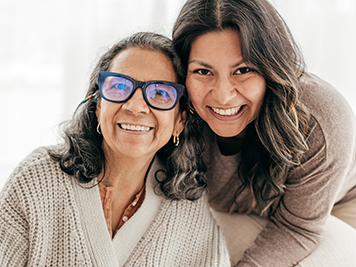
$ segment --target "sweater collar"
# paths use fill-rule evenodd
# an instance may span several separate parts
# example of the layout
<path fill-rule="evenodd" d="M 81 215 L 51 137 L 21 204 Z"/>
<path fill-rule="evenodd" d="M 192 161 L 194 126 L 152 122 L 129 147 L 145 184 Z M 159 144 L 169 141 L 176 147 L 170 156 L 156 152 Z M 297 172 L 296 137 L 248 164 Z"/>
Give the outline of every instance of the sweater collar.
<path fill-rule="evenodd" d="M 123 266 L 130 256 L 134 249 L 153 221 L 158 212 L 164 197 L 156 194 L 155 190 L 157 183 L 155 176 L 156 170 L 164 169 L 162 164 L 156 156 L 148 174 L 146 184 L 146 197 L 141 207 L 119 230 L 112 241 L 107 228 L 100 197 L 100 194 L 95 180 L 88 184 L 83 185 L 73 179 L 73 186 L 83 227 L 91 252 L 94 261 L 100 266 L 110 267 L 113 266 Z"/>

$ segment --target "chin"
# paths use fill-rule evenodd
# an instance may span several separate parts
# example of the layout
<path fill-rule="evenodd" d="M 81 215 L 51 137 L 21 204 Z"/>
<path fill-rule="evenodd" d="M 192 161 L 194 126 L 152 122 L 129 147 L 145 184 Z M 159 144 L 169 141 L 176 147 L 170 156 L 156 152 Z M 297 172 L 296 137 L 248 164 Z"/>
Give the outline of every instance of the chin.
<path fill-rule="evenodd" d="M 234 137 L 235 137 L 243 133 L 245 131 L 237 129 L 233 129 L 229 128 L 230 129 L 225 129 L 222 127 L 211 127 L 210 125 L 210 129 L 217 135 L 221 137 L 227 138 Z"/>

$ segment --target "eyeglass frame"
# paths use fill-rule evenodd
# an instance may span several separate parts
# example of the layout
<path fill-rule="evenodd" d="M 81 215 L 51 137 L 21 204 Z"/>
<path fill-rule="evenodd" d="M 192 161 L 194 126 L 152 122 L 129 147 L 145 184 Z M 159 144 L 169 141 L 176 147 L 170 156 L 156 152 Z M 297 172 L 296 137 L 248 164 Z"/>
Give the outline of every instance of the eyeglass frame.
<path fill-rule="evenodd" d="M 119 103 L 123 103 L 128 101 L 134 94 L 138 88 L 142 89 L 144 99 L 147 105 L 152 108 L 157 110 L 168 111 L 174 109 L 178 103 L 181 97 L 183 96 L 185 87 L 184 85 L 173 82 L 166 81 L 162 80 L 153 80 L 145 82 L 136 80 L 126 75 L 120 73 L 112 72 L 99 72 L 97 81 L 99 88 L 100 94 L 103 99 L 110 102 Z M 172 86 L 176 90 L 177 96 L 174 104 L 169 108 L 161 108 L 153 106 L 147 99 L 146 90 L 150 84 L 162 84 Z M 124 78 L 132 82 L 133 88 L 128 97 L 124 100 L 112 100 L 105 97 L 102 91 L 102 85 L 105 79 L 110 76 Z"/>

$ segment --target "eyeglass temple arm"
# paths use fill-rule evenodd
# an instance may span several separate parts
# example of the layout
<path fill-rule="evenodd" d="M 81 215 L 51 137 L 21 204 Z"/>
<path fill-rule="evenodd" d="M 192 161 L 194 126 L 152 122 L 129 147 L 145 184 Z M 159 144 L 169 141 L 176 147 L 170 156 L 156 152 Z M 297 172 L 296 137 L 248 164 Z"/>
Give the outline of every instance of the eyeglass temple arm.
<path fill-rule="evenodd" d="M 96 91 L 96 92 L 88 96 L 82 101 L 81 102 L 80 104 L 82 104 L 86 102 L 90 99 L 92 98 L 96 95 L 98 91 Z"/>

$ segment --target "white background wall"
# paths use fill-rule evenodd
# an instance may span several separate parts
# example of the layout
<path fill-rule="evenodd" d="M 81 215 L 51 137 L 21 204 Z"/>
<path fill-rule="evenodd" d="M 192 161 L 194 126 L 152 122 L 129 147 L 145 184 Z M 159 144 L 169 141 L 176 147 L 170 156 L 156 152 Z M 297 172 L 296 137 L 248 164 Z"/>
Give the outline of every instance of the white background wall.
<path fill-rule="evenodd" d="M 170 36 L 173 23 L 185 0 L 18 0 L 0 0 L 0 111 L 1 117 L 0 126 L 0 189 L 18 163 L 34 149 L 40 146 L 54 144 L 58 139 L 58 124 L 65 119 L 69 119 L 78 103 L 83 99 L 91 69 L 99 55 L 109 46 L 119 39 L 137 31 L 146 30 L 154 31 Z M 288 23 L 297 41 L 305 54 L 309 70 L 331 83 L 346 97 L 356 114 L 356 29 L 356 0 L 271 0 Z"/>

